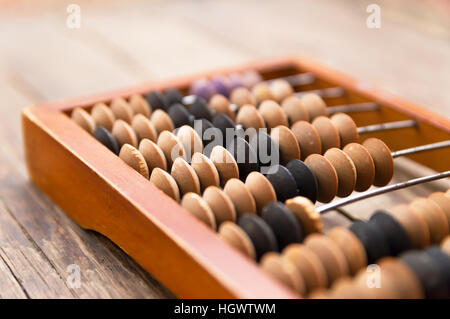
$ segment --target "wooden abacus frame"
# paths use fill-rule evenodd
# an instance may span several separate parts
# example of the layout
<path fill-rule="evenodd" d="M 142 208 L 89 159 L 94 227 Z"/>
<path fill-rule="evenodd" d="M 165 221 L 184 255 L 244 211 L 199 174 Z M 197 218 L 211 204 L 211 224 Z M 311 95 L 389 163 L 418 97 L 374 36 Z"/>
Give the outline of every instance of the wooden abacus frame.
<path fill-rule="evenodd" d="M 379 89 L 323 66 L 308 58 L 296 55 L 291 57 L 252 63 L 237 67 L 217 70 L 188 77 L 148 84 L 89 97 L 46 104 L 25 109 L 22 114 L 22 123 L 26 161 L 29 174 L 34 183 L 82 227 L 102 233 L 115 243 L 178 296 L 184 298 L 294 298 L 298 297 L 261 271 L 256 264 L 229 246 L 199 221 L 184 211 L 182 207 L 150 183 L 71 120 L 67 115 L 76 107 L 90 108 L 94 103 L 111 101 L 115 97 L 127 97 L 135 93 L 145 93 L 153 89 L 180 88 L 184 93 L 193 81 L 201 77 L 251 70 L 258 70 L 267 79 L 304 72 L 312 72 L 316 77 L 315 84 L 303 86 L 304 90 L 338 86 L 343 87 L 347 93 L 344 97 L 327 99 L 327 104 L 331 105 L 372 101 L 379 103 L 381 110 L 350 114 L 358 126 L 415 118 L 419 127 L 389 132 L 366 134 L 365 138 L 375 136 L 384 140 L 391 149 L 395 150 L 450 139 L 450 120 L 386 93 Z M 450 150 L 447 148 L 410 156 L 413 160 L 438 171 L 450 170 L 449 164 Z"/>

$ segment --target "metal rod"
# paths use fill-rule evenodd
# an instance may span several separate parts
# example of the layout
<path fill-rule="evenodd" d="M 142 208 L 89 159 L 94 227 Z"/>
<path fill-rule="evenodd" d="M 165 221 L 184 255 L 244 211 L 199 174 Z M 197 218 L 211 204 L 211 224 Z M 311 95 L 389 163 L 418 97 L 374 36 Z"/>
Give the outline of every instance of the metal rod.
<path fill-rule="evenodd" d="M 266 82 L 268 83 L 281 79 L 287 81 L 292 87 L 297 86 L 306 85 L 314 83 L 316 78 L 313 74 L 309 72 L 304 72 L 306 73 L 301 73 L 293 75 L 291 75 L 279 78 L 267 80 Z"/>
<path fill-rule="evenodd" d="M 375 132 L 404 128 L 413 127 L 417 126 L 417 122 L 414 120 L 407 120 L 403 121 L 399 121 L 384 123 L 366 126 L 360 127 L 357 128 L 359 134 L 361 134 Z"/>
<path fill-rule="evenodd" d="M 447 147 L 450 147 L 450 140 L 446 140 L 446 141 L 439 142 L 410 148 L 397 151 L 391 152 L 392 157 L 394 158 L 407 155 L 419 153 L 431 150 L 439 149 Z"/>
<path fill-rule="evenodd" d="M 306 94 L 313 93 L 317 94 L 318 95 L 323 98 L 330 98 L 341 97 L 345 95 L 346 93 L 345 89 L 340 87 L 336 87 L 332 88 L 328 88 L 313 90 L 295 92 L 294 95 L 298 97 L 301 97 Z"/>
<path fill-rule="evenodd" d="M 328 112 L 328 114 L 343 113 L 361 112 L 366 111 L 376 111 L 380 109 L 380 108 L 379 104 L 372 102 L 368 102 L 364 103 L 358 103 L 345 105 L 341 105 L 331 106 L 327 108 Z"/>
<path fill-rule="evenodd" d="M 350 204 L 360 200 L 372 197 L 386 193 L 392 191 L 401 189 L 423 183 L 445 178 L 450 176 L 450 171 L 446 171 L 432 175 L 413 179 L 408 181 L 382 187 L 353 196 L 348 198 L 337 201 L 333 203 L 323 205 L 317 208 L 317 212 L 321 214 L 335 209 L 335 208 Z"/>

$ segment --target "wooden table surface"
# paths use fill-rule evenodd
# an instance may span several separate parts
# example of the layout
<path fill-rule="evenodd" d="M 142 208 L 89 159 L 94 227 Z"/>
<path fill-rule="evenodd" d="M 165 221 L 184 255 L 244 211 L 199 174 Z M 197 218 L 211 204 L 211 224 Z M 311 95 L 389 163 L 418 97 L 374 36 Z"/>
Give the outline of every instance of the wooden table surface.
<path fill-rule="evenodd" d="M 29 181 L 25 167 L 21 142 L 20 113 L 23 107 L 46 101 L 80 96 L 163 78 L 172 77 L 245 62 L 257 58 L 301 52 L 357 77 L 381 86 L 392 92 L 444 115 L 450 116 L 450 7 L 449 1 L 408 1 L 408 8 L 404 7 L 407 1 L 380 1 L 382 22 L 381 29 L 367 29 L 366 24 L 366 6 L 372 1 L 271 1 L 267 0 L 187 1 L 95 1 L 75 1 L 81 8 L 81 29 L 69 29 L 66 25 L 68 1 L 0 1 L 0 170 L 0 298 L 155 298 L 174 297 L 170 292 L 107 239 L 95 233 L 81 229 Z M 450 186 L 447 180 L 419 186 L 349 206 L 346 210 L 363 218 L 380 205 L 387 208 Z M 399 160 L 394 180 L 399 181 L 430 172 L 405 160 Z M 66 282 L 69 275 L 67 267 L 72 264 L 79 265 L 82 274 L 80 288 L 69 288 Z M 333 213 L 326 216 L 327 227 L 347 221 Z"/>

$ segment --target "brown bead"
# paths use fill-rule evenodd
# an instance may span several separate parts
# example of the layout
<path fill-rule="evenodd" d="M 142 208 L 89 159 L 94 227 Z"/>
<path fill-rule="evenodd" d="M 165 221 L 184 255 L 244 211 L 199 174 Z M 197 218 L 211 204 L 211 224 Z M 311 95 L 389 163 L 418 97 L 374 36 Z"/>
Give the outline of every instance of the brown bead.
<path fill-rule="evenodd" d="M 255 200 L 257 211 L 261 212 L 262 210 L 269 202 L 277 200 L 275 191 L 272 185 L 266 177 L 259 172 L 253 171 L 248 175 L 246 179 L 245 184 L 253 196 Z"/>
<path fill-rule="evenodd" d="M 312 171 L 316 178 L 318 186 L 318 201 L 325 203 L 329 202 L 337 195 L 338 187 L 338 177 L 336 171 L 330 161 L 323 156 L 318 154 L 312 154 L 306 158 L 305 163 Z"/>
<path fill-rule="evenodd" d="M 165 171 L 159 168 L 155 168 L 152 172 L 150 178 L 150 182 L 167 195 L 173 199 L 178 202 L 180 200 L 180 196 L 179 189 L 176 182 L 172 176 Z"/>
<path fill-rule="evenodd" d="M 236 212 L 233 204 L 230 198 L 219 188 L 214 186 L 210 186 L 204 191 L 203 195 L 203 199 L 207 202 L 209 206 L 212 210 L 215 216 L 218 225 L 225 221 L 229 221 L 236 222 Z"/>
<path fill-rule="evenodd" d="M 401 204 L 394 207 L 390 210 L 391 215 L 401 224 L 407 233 L 412 247 L 416 249 L 423 249 L 430 244 L 430 233 L 426 222 L 422 216 L 405 204 Z"/>
<path fill-rule="evenodd" d="M 450 197 L 446 196 L 444 193 L 440 192 L 436 192 L 429 195 L 428 199 L 432 201 L 439 206 L 444 213 L 445 214 L 449 229 L 450 229 Z"/>
<path fill-rule="evenodd" d="M 180 157 L 186 160 L 186 153 L 184 149 L 183 145 L 176 136 L 172 133 L 168 131 L 163 131 L 159 136 L 156 144 L 160 147 L 164 154 L 167 162 L 167 166 L 170 170 L 174 161 L 179 157 Z"/>
<path fill-rule="evenodd" d="M 348 115 L 344 113 L 336 113 L 331 117 L 331 121 L 339 132 L 341 148 L 350 143 L 359 143 L 359 135 L 356 124 L 352 118 Z"/>
<path fill-rule="evenodd" d="M 207 187 L 212 186 L 220 186 L 220 181 L 219 174 L 213 162 L 207 157 L 201 153 L 194 153 L 191 161 L 191 165 L 197 174 L 199 179 L 200 185 L 203 192 Z"/>
<path fill-rule="evenodd" d="M 322 234 L 312 234 L 307 237 L 305 241 L 305 245 L 313 251 L 318 256 L 322 263 L 327 273 L 328 281 L 329 285 L 333 283 L 336 279 L 349 275 L 349 267 L 346 259 L 344 254 L 339 248 L 331 239 L 326 236 Z"/>
<path fill-rule="evenodd" d="M 450 197 L 450 189 L 448 189 L 445 194 L 447 194 L 445 195 Z"/>
<path fill-rule="evenodd" d="M 175 128 L 173 123 L 171 119 L 167 113 L 159 109 L 157 109 L 152 113 L 151 117 L 151 121 L 154 126 L 156 130 L 158 135 L 162 132 L 166 130 L 170 132 L 172 132 Z"/>
<path fill-rule="evenodd" d="M 231 178 L 233 179 L 228 180 L 224 187 L 224 191 L 229 197 L 233 203 L 236 210 L 237 216 L 247 213 L 256 214 L 256 204 L 252 194 L 247 187 L 241 180 L 235 178 Z"/>
<path fill-rule="evenodd" d="M 308 93 L 310 94 L 306 94 L 301 97 L 301 101 L 308 112 L 310 120 L 311 121 L 315 119 L 316 117 L 321 116 L 327 116 L 328 112 L 327 107 L 323 99 L 318 95 L 313 93 Z"/>
<path fill-rule="evenodd" d="M 143 139 L 139 145 L 139 150 L 143 156 L 146 162 L 150 172 L 152 172 L 154 168 L 160 168 L 163 170 L 167 171 L 167 164 L 165 156 L 163 152 L 155 143 L 148 139 Z"/>
<path fill-rule="evenodd" d="M 129 105 L 130 105 L 132 109 L 134 114 L 141 114 L 145 116 L 146 118 L 150 118 L 151 108 L 150 106 L 146 100 L 142 95 L 138 94 L 133 94 L 129 99 Z"/>
<path fill-rule="evenodd" d="M 131 167 L 143 176 L 144 178 L 149 179 L 149 171 L 145 160 L 142 154 L 134 147 L 128 144 L 124 144 L 121 148 L 119 155 L 120 158 Z"/>
<path fill-rule="evenodd" d="M 349 266 L 350 274 L 354 275 L 361 269 L 367 265 L 367 258 L 366 253 L 364 247 L 357 237 L 347 228 L 343 227 L 334 227 L 328 234 L 328 236 L 341 250 L 345 256 Z"/>
<path fill-rule="evenodd" d="M 129 104 L 122 98 L 116 98 L 111 102 L 110 106 L 111 110 L 113 113 L 116 119 L 120 119 L 123 120 L 129 124 L 131 124 L 133 116 L 133 110 Z"/>
<path fill-rule="evenodd" d="M 171 173 L 172 177 L 174 178 L 178 185 L 180 192 L 181 196 L 187 193 L 191 192 L 195 193 L 200 194 L 200 183 L 197 175 L 194 169 L 182 158 L 178 157 L 174 162 L 172 166 Z"/>
<path fill-rule="evenodd" d="M 226 221 L 220 225 L 218 233 L 219 237 L 229 244 L 233 247 L 237 249 L 245 255 L 253 260 L 257 259 L 256 258 L 256 254 L 255 249 L 251 240 L 245 232 L 236 224 L 232 222 Z"/>
<path fill-rule="evenodd" d="M 450 236 L 448 236 L 442 241 L 441 248 L 441 249 L 447 253 L 449 256 L 450 254 Z"/>
<path fill-rule="evenodd" d="M 422 216 L 427 224 L 430 234 L 430 238 L 431 244 L 439 244 L 449 233 L 448 223 L 445 214 L 439 206 L 432 201 L 425 198 L 417 198 L 408 205 L 411 209 L 416 211 L 418 214 Z"/>
<path fill-rule="evenodd" d="M 312 154 L 320 154 L 322 153 L 320 136 L 315 128 L 309 123 L 305 121 L 297 121 L 291 128 L 291 129 L 297 140 L 299 144 L 301 153 L 301 159 L 303 160 L 307 157 Z"/>
<path fill-rule="evenodd" d="M 306 235 L 323 232 L 323 226 L 322 219 L 319 213 L 316 211 L 315 206 L 307 197 L 297 196 L 286 201 L 285 204 L 288 209 L 292 211 L 297 218 L 299 220 L 305 234 Z"/>
<path fill-rule="evenodd" d="M 260 82 L 253 87 L 251 92 L 255 99 L 257 104 L 259 104 L 267 100 L 275 100 L 275 97 L 266 82 Z"/>
<path fill-rule="evenodd" d="M 351 159 L 346 153 L 341 150 L 337 148 L 332 148 L 325 152 L 324 157 L 329 160 L 332 165 L 335 169 L 338 179 L 338 187 L 337 196 L 341 197 L 345 197 L 350 195 L 353 191 L 356 185 L 357 173 L 356 168 Z"/>
<path fill-rule="evenodd" d="M 89 133 L 92 134 L 95 129 L 96 126 L 94 120 L 88 112 L 81 108 L 77 107 L 72 111 L 71 116 L 72 120 L 80 126 Z"/>
<path fill-rule="evenodd" d="M 284 99 L 281 104 L 282 108 L 289 119 L 291 124 L 291 125 L 298 121 L 305 121 L 309 122 L 310 118 L 309 119 L 309 114 L 308 112 L 299 98 L 293 95 Z"/>
<path fill-rule="evenodd" d="M 282 79 L 272 81 L 269 85 L 270 89 L 276 101 L 280 103 L 286 98 L 292 95 L 293 95 L 294 91 L 291 85 L 287 81 Z"/>
<path fill-rule="evenodd" d="M 285 126 L 279 125 L 271 130 L 270 134 L 271 138 L 278 146 L 280 151 L 281 159 L 282 164 L 285 165 L 289 162 L 294 159 L 300 159 L 301 154 L 299 145 L 295 136 L 290 129 Z"/>
<path fill-rule="evenodd" d="M 206 202 L 202 197 L 195 193 L 188 193 L 183 196 L 181 203 L 181 206 L 194 216 L 204 223 L 206 225 L 212 229 L 216 231 L 216 223 L 214 215 L 208 204 Z"/>
<path fill-rule="evenodd" d="M 253 105 L 245 105 L 240 108 L 240 109 L 237 114 L 236 118 L 236 122 L 237 124 L 241 124 L 245 129 L 254 128 L 257 130 L 261 128 L 266 128 L 265 124 L 264 119 L 262 116 L 258 111 Z"/>
<path fill-rule="evenodd" d="M 301 295 L 304 295 L 306 292 L 305 284 L 303 278 L 297 269 L 292 263 L 289 259 L 285 258 L 279 254 L 274 252 L 267 252 L 262 258 L 260 262 L 261 268 L 271 276 L 291 289 L 295 291 Z"/>
<path fill-rule="evenodd" d="M 182 125 L 177 131 L 176 135 L 177 137 L 183 145 L 189 160 L 190 160 L 193 154 L 197 152 L 203 153 L 203 143 L 200 137 L 196 131 L 191 127 L 187 125 Z"/>
<path fill-rule="evenodd" d="M 129 144 L 135 147 L 139 146 L 138 145 L 138 140 L 136 134 L 130 125 L 124 121 L 120 119 L 117 119 L 114 124 L 112 131 L 112 135 L 116 138 L 119 144 L 120 145 Z"/>
<path fill-rule="evenodd" d="M 361 269 L 355 277 L 354 282 L 354 286 L 358 293 L 358 298 L 367 299 L 392 299 L 399 298 L 398 293 L 396 289 L 395 282 L 391 277 L 391 273 L 387 273 L 386 276 L 382 271 L 378 277 L 375 273 L 376 269 L 375 267 L 373 271 L 368 271 L 365 269 Z"/>
<path fill-rule="evenodd" d="M 150 141 L 156 142 L 157 138 L 157 133 L 155 128 L 150 120 L 142 114 L 139 114 L 135 115 L 132 121 L 132 127 L 136 133 L 138 140 L 141 140 L 146 138 L 152 140 Z"/>
<path fill-rule="evenodd" d="M 231 154 L 223 147 L 217 144 L 212 150 L 210 156 L 211 161 L 213 162 L 216 167 L 219 174 L 221 186 L 223 187 L 228 180 L 232 178 L 239 178 L 239 173 L 238 166 L 235 160 Z"/>
<path fill-rule="evenodd" d="M 329 298 L 332 299 L 356 299 L 360 296 L 358 296 L 358 291 L 355 286 L 355 283 L 353 279 L 348 277 L 341 277 L 336 280 L 329 291 Z"/>
<path fill-rule="evenodd" d="M 209 101 L 208 105 L 209 109 L 214 110 L 216 113 L 221 114 L 225 114 L 230 117 L 234 122 L 235 118 L 235 115 L 230 106 L 230 103 L 226 97 L 220 94 L 214 94 Z"/>
<path fill-rule="evenodd" d="M 304 245 L 300 244 L 289 244 L 283 251 L 283 256 L 290 260 L 296 267 L 302 276 L 304 280 L 306 288 L 306 292 L 310 292 L 314 290 L 319 288 L 323 288 L 327 287 L 327 274 L 325 269 L 317 255 L 310 249 Z"/>
<path fill-rule="evenodd" d="M 94 120 L 94 121 L 97 126 L 101 126 L 108 130 L 109 131 L 111 131 L 113 126 L 116 119 L 113 113 L 109 107 L 103 103 L 96 103 L 91 111 L 91 115 Z"/>
<path fill-rule="evenodd" d="M 269 128 L 273 128 L 279 125 L 289 126 L 286 115 L 283 110 L 277 102 L 271 101 L 263 101 L 259 107 L 259 112 L 264 119 L 267 127 Z"/>
<path fill-rule="evenodd" d="M 323 153 L 327 151 L 328 149 L 333 148 L 340 148 L 340 139 L 339 132 L 329 118 L 324 116 L 319 116 L 313 120 L 312 124 L 316 129 L 320 137 L 321 143 L 321 148 Z"/>
<path fill-rule="evenodd" d="M 365 140 L 362 145 L 367 149 L 371 156 L 373 160 L 375 167 L 375 172 L 374 185 L 379 187 L 387 185 L 391 180 L 393 176 L 394 168 L 393 158 L 390 150 L 385 143 L 380 140 L 376 138 L 370 138 Z"/>
<path fill-rule="evenodd" d="M 255 105 L 256 102 L 255 99 L 251 93 L 247 88 L 243 87 L 240 87 L 233 90 L 230 96 L 230 102 L 234 104 L 239 108 L 247 104 Z"/>
<path fill-rule="evenodd" d="M 375 166 L 372 158 L 370 154 L 366 148 L 360 144 L 354 143 L 350 143 L 343 148 L 344 153 L 348 155 L 352 161 L 356 169 L 357 175 L 356 173 L 357 178 L 356 179 L 355 190 L 359 192 L 365 191 L 370 188 L 374 181 L 375 175 Z"/>

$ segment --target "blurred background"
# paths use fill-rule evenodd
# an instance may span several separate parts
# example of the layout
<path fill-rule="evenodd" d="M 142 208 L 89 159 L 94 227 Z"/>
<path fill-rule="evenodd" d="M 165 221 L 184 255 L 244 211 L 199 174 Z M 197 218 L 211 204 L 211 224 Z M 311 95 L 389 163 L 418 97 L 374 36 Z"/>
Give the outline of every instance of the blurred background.
<path fill-rule="evenodd" d="M 276 56 L 300 52 L 367 82 L 378 85 L 389 91 L 446 116 L 450 116 L 450 0 L 380 0 L 376 1 L 338 0 L 305 1 L 295 0 L 235 0 L 217 1 L 195 0 L 151 1 L 94 1 L 2 0 L 0 6 L 0 204 L 0 297 L 160 297 L 171 295 L 115 246 L 100 236 L 81 230 L 28 181 L 22 154 L 20 126 L 20 111 L 26 106 L 52 100 L 62 99 L 106 91 L 140 83 L 242 63 L 258 58 Z M 75 261 L 84 269 L 89 284 L 77 290 L 68 290 L 64 283 L 66 267 Z M 381 28 L 367 28 L 367 6 L 374 3 L 381 7 Z M 71 29 L 67 25 L 69 3 L 80 7 L 80 28 Z"/>

